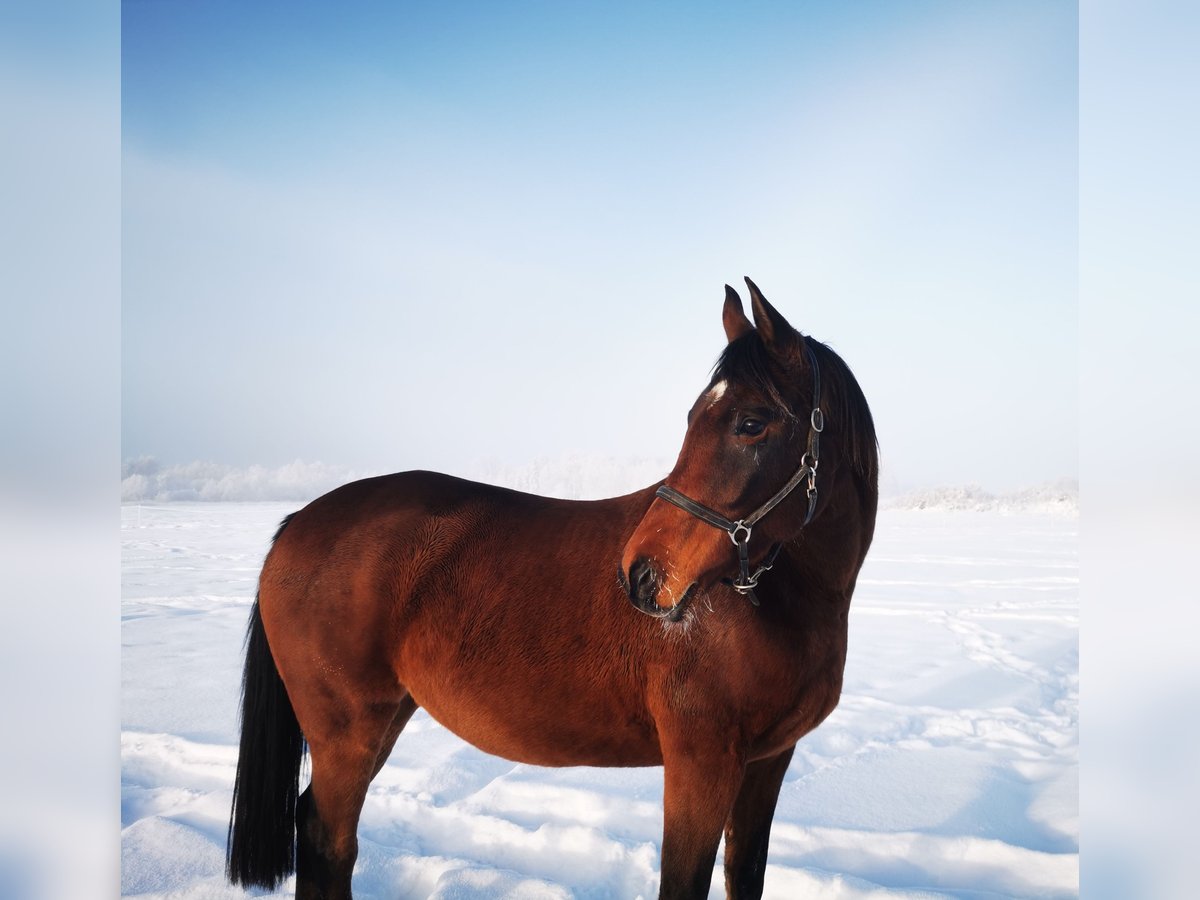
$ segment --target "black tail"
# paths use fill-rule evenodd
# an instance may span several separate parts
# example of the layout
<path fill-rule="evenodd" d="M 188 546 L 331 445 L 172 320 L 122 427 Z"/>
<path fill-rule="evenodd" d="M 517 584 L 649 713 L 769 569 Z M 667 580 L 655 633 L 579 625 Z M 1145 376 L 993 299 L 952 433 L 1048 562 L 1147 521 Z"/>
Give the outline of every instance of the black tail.
<path fill-rule="evenodd" d="M 242 691 L 241 738 L 228 837 L 226 869 L 228 879 L 235 884 L 273 889 L 295 870 L 295 822 L 301 762 L 305 751 L 305 742 L 267 642 L 256 599 L 250 618 Z"/>

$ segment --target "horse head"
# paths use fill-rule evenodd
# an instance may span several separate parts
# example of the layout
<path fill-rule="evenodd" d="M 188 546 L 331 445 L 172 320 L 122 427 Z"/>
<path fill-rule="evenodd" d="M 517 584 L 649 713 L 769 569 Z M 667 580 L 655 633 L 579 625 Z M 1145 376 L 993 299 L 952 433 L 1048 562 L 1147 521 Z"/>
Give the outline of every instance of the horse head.
<path fill-rule="evenodd" d="M 834 453 L 839 438 L 833 434 L 823 447 L 824 416 L 820 366 L 815 348 L 826 358 L 837 355 L 796 331 L 747 277 L 754 322 L 746 317 L 739 294 L 727 285 L 723 321 L 728 343 L 709 383 L 689 411 L 687 432 L 676 464 L 624 548 L 620 572 L 632 603 L 645 613 L 678 619 L 695 591 L 706 591 L 722 581 L 754 599 L 752 588 L 783 546 L 797 538 L 802 528 L 821 513 L 843 474 Z"/>

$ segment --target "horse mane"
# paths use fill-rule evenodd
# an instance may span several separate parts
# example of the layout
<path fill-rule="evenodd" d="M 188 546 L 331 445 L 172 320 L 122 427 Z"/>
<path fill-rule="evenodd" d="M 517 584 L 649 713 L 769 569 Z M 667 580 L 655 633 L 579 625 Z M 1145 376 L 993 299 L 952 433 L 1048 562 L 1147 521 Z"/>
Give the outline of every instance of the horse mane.
<path fill-rule="evenodd" d="M 860 386 L 844 360 L 827 345 L 809 336 L 801 336 L 814 355 L 820 370 L 822 386 L 822 407 L 825 420 L 841 431 L 845 439 L 852 470 L 873 485 L 877 483 L 879 467 L 878 443 L 872 415 Z M 712 382 L 726 379 L 747 384 L 761 393 L 790 417 L 807 421 L 810 399 L 798 397 L 798 405 L 786 397 L 796 392 L 780 386 L 778 366 L 755 329 L 727 345 L 714 367 Z"/>

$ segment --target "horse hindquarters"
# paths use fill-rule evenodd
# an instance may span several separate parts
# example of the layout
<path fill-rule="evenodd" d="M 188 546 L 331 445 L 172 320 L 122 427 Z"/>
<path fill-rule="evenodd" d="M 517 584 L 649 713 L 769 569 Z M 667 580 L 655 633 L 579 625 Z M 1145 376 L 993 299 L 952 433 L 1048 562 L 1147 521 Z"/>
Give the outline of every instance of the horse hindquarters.
<path fill-rule="evenodd" d="M 295 869 L 294 832 L 300 766 L 304 751 L 304 739 L 266 639 L 257 599 L 252 609 L 247 637 L 247 650 L 243 677 L 240 743 L 228 837 L 226 871 L 231 883 L 273 889 Z"/>
<path fill-rule="evenodd" d="M 417 706 L 407 694 L 399 703 L 387 704 L 348 723 L 344 740 L 326 740 L 318 726 L 316 742 L 309 747 L 312 760 L 312 784 L 299 795 L 299 775 L 306 742 L 265 635 L 257 601 L 252 610 L 243 683 L 241 740 L 228 838 L 226 874 L 231 883 L 273 890 L 294 871 L 297 875 L 296 898 L 350 898 L 351 875 L 357 854 L 355 831 L 368 784 L 384 765 L 397 738 Z"/>

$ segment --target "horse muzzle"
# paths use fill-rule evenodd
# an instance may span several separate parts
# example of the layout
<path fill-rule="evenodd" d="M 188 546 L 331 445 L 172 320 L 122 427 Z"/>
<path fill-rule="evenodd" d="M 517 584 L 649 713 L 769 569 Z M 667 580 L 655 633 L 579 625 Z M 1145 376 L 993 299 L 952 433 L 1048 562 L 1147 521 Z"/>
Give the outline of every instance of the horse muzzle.
<path fill-rule="evenodd" d="M 686 589 L 680 599 L 668 606 L 661 606 L 658 601 L 663 587 L 663 580 L 651 560 L 645 557 L 639 557 L 631 564 L 627 573 L 623 567 L 620 572 L 621 582 L 633 606 L 640 611 L 656 618 L 665 618 L 671 621 L 678 621 L 682 616 L 687 603 L 690 599 L 697 585 L 693 583 Z"/>

